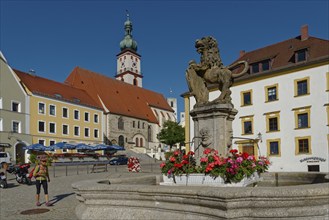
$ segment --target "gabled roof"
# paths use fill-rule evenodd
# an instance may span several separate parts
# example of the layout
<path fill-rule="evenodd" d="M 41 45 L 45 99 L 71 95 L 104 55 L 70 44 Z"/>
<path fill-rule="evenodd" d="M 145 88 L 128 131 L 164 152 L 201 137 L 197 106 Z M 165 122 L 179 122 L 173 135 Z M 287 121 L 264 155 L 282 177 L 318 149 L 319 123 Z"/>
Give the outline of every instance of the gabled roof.
<path fill-rule="evenodd" d="M 169 105 L 163 95 L 155 92 L 114 79 L 108 77 L 79 67 L 76 67 L 67 78 L 65 82 L 66 84 L 85 90 L 100 106 L 102 101 L 107 109 L 113 114 L 123 115 L 146 120 L 155 123 L 159 123 L 151 108 L 152 107 L 172 112 L 174 111 Z"/>
<path fill-rule="evenodd" d="M 247 52 L 233 63 L 239 61 L 244 60 L 251 64 L 270 59 L 272 63 L 271 62 L 271 67 L 268 71 L 260 72 L 253 74 L 247 74 L 237 79 L 242 80 L 248 78 L 252 76 L 256 76 L 280 70 L 298 67 L 311 64 L 320 61 L 328 60 L 329 56 L 329 41 L 313 37 L 309 37 L 305 40 L 301 40 L 301 36 L 297 36 L 299 37 L 294 38 L 268 46 L 253 51 Z M 294 56 L 296 52 L 303 49 L 307 49 L 307 60 L 300 62 L 295 62 Z"/>
<path fill-rule="evenodd" d="M 80 89 L 61 83 L 51 80 L 34 75 L 30 74 L 14 69 L 15 72 L 21 81 L 33 94 L 51 98 L 80 105 L 84 105 L 90 107 L 101 109 L 103 108 L 96 102 L 84 91 Z"/>

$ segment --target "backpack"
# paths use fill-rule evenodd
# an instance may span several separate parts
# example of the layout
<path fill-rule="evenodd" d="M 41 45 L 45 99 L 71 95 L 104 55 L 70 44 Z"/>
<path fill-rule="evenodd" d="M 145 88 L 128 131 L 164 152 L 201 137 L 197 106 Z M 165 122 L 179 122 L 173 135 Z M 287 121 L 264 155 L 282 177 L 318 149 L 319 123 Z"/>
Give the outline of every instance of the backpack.
<path fill-rule="evenodd" d="M 30 172 L 28 176 L 28 178 L 32 179 L 33 178 L 34 178 L 33 174 L 36 167 L 34 167 Z"/>

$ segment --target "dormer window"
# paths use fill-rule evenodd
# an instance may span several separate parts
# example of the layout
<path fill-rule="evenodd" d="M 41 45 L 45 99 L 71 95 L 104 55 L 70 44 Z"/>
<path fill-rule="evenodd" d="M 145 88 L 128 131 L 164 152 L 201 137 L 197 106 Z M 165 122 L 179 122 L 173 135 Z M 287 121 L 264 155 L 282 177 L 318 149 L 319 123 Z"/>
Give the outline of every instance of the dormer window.
<path fill-rule="evenodd" d="M 255 63 L 251 65 L 251 69 L 252 67 L 251 71 L 252 69 L 252 73 L 258 73 L 259 71 L 259 63 Z"/>
<path fill-rule="evenodd" d="M 307 49 L 301 49 L 303 50 L 296 51 L 295 54 L 295 61 L 296 63 L 304 61 L 306 61 L 307 57 Z"/>
<path fill-rule="evenodd" d="M 251 64 L 251 67 L 250 72 L 253 73 L 257 73 L 270 70 L 270 59 L 266 59 L 268 60 L 264 60 L 256 63 Z"/>

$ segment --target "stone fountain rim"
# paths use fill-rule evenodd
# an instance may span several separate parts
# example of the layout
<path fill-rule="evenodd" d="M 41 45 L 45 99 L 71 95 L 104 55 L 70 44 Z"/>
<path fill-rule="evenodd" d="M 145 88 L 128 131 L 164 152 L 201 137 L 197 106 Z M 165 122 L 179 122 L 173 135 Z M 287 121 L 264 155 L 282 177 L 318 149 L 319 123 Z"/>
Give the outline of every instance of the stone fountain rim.
<path fill-rule="evenodd" d="M 80 181 L 72 184 L 72 187 L 80 192 L 96 191 L 107 192 L 109 193 L 114 191 L 127 192 L 153 193 L 155 192 L 167 194 L 167 193 L 174 194 L 185 194 L 193 196 L 209 196 L 230 198 L 241 197 L 248 197 L 252 196 L 259 197 L 297 197 L 304 196 L 329 195 L 329 182 L 325 183 L 311 184 L 289 186 L 269 187 L 228 187 L 223 190 L 223 188 L 204 186 L 164 186 L 149 184 L 138 183 L 136 184 L 130 182 L 141 180 L 139 181 L 148 180 L 152 181 L 157 180 L 159 182 L 161 175 L 146 175 L 148 176 L 132 177 L 117 179 L 110 179 L 111 184 L 101 183 L 109 181 L 106 179 L 97 179 Z"/>

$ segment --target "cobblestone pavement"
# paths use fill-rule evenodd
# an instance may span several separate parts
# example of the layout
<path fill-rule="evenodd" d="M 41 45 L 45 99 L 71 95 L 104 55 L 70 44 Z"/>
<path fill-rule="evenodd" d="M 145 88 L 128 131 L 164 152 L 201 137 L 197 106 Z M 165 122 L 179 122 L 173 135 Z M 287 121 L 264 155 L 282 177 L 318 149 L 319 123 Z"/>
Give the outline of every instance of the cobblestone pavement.
<path fill-rule="evenodd" d="M 22 185 L 17 183 L 12 174 L 7 173 L 8 188 L 4 189 L 0 188 L 0 219 L 3 220 L 31 219 L 35 220 L 42 219 L 42 220 L 51 219 L 55 220 L 60 219 L 64 219 L 73 220 L 77 219 L 75 212 L 75 208 L 78 202 L 71 186 L 72 183 L 93 178 L 95 179 L 106 180 L 112 178 L 128 177 L 130 174 L 127 170 L 127 166 L 123 165 L 119 166 L 108 166 L 108 171 L 101 170 L 96 173 L 90 173 L 91 169 L 87 172 L 86 166 L 79 166 L 79 169 L 75 166 L 66 168 L 67 167 L 55 167 L 55 177 L 53 177 L 54 171 L 52 167 L 49 168 L 51 182 L 49 184 L 49 198 L 53 205 L 49 207 L 45 207 L 43 189 L 41 191 L 40 198 L 41 206 L 38 208 L 35 204 L 35 191 L 36 193 L 35 185 Z M 153 173 L 160 173 L 159 162 L 144 157 L 144 159 L 141 163 L 142 171 L 139 175 L 143 175 Z M 24 215 L 20 213 L 32 209 L 49 209 L 47 213 Z"/>

